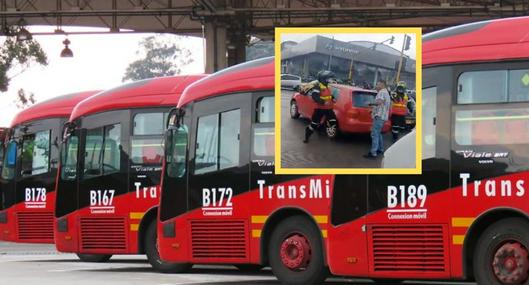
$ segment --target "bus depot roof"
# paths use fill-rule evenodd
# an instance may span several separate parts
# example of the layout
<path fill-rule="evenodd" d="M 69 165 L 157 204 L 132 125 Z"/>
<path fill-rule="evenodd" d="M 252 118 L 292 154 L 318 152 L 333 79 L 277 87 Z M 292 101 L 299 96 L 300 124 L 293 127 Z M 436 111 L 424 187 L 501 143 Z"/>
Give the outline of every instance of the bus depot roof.
<path fill-rule="evenodd" d="M 198 81 L 187 87 L 181 97 L 178 103 L 178 107 L 183 106 L 190 102 L 195 101 L 214 96 L 238 92 L 262 90 L 274 90 L 274 57 L 267 57 L 240 64 L 221 70 Z"/>
<path fill-rule="evenodd" d="M 95 91 L 87 91 L 60 96 L 35 104 L 23 110 L 16 115 L 12 121 L 11 128 L 20 124 L 35 120 L 57 117 L 69 117 L 76 105 L 83 100 L 101 91 L 99 90 Z"/>
<path fill-rule="evenodd" d="M 80 117 L 109 110 L 135 108 L 150 106 L 175 106 L 178 102 L 179 96 L 189 84 L 207 75 L 187 75 L 185 76 L 173 76 L 147 79 L 125 84 L 99 93 L 79 103 L 73 111 L 70 117 L 70 122 Z"/>
<path fill-rule="evenodd" d="M 529 58 L 529 29 L 525 28 L 529 26 L 529 17 L 518 17 L 478 22 L 454 27 L 442 30 L 428 34 L 423 37 L 423 65 L 430 65 L 466 62 L 493 61 L 513 59 Z"/>

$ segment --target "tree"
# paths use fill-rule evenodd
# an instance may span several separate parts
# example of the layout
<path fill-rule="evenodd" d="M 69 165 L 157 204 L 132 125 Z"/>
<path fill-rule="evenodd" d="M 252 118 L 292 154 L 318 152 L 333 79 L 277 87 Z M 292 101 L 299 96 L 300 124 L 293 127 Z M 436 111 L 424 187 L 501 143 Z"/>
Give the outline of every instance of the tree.
<path fill-rule="evenodd" d="M 187 48 L 181 45 L 180 41 L 172 41 L 166 38 L 159 36 L 150 36 L 143 39 L 139 44 L 139 48 L 136 54 L 141 56 L 141 58 L 129 64 L 126 70 L 122 81 L 133 80 L 139 80 L 149 78 L 174 75 L 182 73 L 182 67 L 193 62 L 191 55 L 191 51 Z"/>
<path fill-rule="evenodd" d="M 9 27 L 4 33 L 6 36 L 4 41 L 0 47 L 0 91 L 5 92 L 8 90 L 10 80 L 27 70 L 34 62 L 44 66 L 48 64 L 47 56 L 37 41 L 33 39 L 29 39 L 21 41 L 17 41 L 16 35 L 20 31 L 21 27 Z"/>
<path fill-rule="evenodd" d="M 17 98 L 15 99 L 15 103 L 18 109 L 23 109 L 32 105 L 37 101 L 34 98 L 34 94 L 32 93 L 26 94 L 25 90 L 23 89 L 19 89 L 17 92 Z"/>

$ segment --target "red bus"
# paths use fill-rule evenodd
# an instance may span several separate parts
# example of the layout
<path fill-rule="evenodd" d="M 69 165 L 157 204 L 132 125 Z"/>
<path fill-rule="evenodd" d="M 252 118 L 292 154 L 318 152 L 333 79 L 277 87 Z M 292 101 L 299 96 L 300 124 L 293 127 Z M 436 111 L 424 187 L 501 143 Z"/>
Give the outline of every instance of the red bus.
<path fill-rule="evenodd" d="M 527 35 L 528 17 L 481 22 L 451 28 L 423 36 L 423 158 L 421 175 L 335 175 L 296 176 L 274 175 L 273 128 L 274 65 L 272 59 L 259 60 L 233 67 L 212 75 L 188 87 L 180 99 L 177 109 L 170 114 L 170 126 L 166 134 L 166 160 L 163 173 L 159 220 L 160 252 L 163 260 L 180 263 L 183 271 L 191 264 L 208 263 L 268 265 L 283 284 L 321 284 L 328 274 L 371 278 L 380 280 L 419 279 L 475 279 L 477 283 L 490 285 L 525 284 L 529 281 L 529 207 L 526 199 L 529 193 L 529 42 Z"/>
<path fill-rule="evenodd" d="M 62 127 L 73 108 L 77 103 L 99 91 L 86 91 L 57 97 L 34 105 L 18 113 L 12 122 L 10 130 L 5 139 L 6 148 L 0 183 L 1 198 L 0 211 L 0 240 L 31 243 L 53 243 L 53 218 L 55 181 L 59 154 L 59 145 Z"/>
<path fill-rule="evenodd" d="M 162 142 L 166 118 L 171 106 L 176 104 L 180 95 L 186 86 L 204 76 L 179 76 L 148 79 L 130 83 L 99 93 L 78 104 L 73 111 L 64 133 L 60 169 L 57 178 L 55 242 L 58 251 L 77 253 L 81 260 L 91 262 L 105 262 L 114 254 L 131 254 L 146 253 L 149 260 L 155 268 L 164 271 L 171 271 L 171 264 L 160 262 L 156 246 L 156 221 L 159 198 L 159 189 L 163 153 Z"/>

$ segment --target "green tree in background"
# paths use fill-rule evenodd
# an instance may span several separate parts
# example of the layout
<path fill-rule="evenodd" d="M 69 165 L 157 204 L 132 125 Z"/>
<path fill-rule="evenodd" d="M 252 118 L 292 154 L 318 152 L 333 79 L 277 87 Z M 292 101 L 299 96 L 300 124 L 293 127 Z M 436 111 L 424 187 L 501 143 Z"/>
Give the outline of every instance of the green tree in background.
<path fill-rule="evenodd" d="M 10 80 L 24 72 L 34 63 L 35 63 L 45 66 L 49 63 L 46 55 L 40 45 L 36 40 L 32 39 L 17 41 L 16 36 L 20 29 L 20 27 L 11 27 L 4 33 L 8 35 L 3 38 L 3 42 L 0 47 L 0 91 L 5 92 L 8 90 Z"/>
<path fill-rule="evenodd" d="M 178 41 L 170 40 L 161 36 L 148 36 L 139 43 L 139 48 L 136 54 L 140 55 L 141 58 L 129 64 L 121 81 L 134 80 L 138 80 L 155 77 L 168 76 L 179 74 L 182 72 L 182 67 L 193 62 L 191 55 L 191 51 L 180 44 L 180 40 L 185 40 L 185 36 Z"/>

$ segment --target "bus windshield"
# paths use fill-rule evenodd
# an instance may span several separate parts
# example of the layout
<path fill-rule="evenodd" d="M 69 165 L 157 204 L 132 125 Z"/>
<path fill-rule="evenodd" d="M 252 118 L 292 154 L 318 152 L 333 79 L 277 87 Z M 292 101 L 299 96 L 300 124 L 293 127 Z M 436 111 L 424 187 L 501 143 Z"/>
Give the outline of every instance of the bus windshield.
<path fill-rule="evenodd" d="M 179 178 L 184 176 L 186 168 L 186 153 L 187 147 L 188 131 L 186 125 L 182 125 L 178 128 L 174 128 L 169 130 L 169 136 L 165 143 L 169 144 L 167 149 L 169 154 L 166 161 L 168 174 L 170 177 Z"/>
<path fill-rule="evenodd" d="M 15 141 L 10 141 L 7 145 L 5 154 L 3 164 L 1 175 L 2 179 L 7 180 L 11 180 L 14 178 L 15 174 L 16 161 L 17 151 L 17 145 Z"/>

